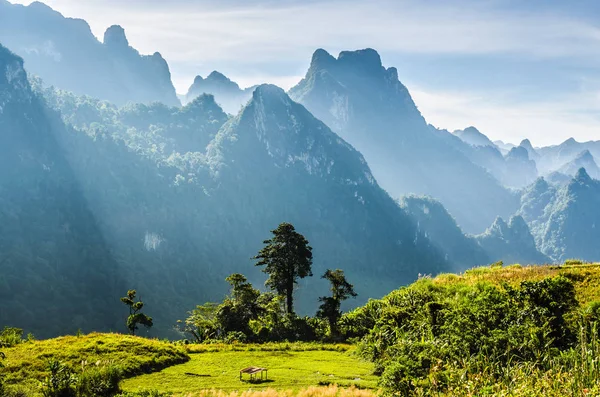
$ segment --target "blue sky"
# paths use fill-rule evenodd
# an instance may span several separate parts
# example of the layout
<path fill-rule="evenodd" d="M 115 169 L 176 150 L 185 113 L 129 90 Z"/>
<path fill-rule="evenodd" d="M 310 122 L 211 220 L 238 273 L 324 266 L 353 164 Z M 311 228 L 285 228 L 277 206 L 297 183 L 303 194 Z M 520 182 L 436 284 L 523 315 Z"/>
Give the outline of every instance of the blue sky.
<path fill-rule="evenodd" d="M 397 66 L 401 81 L 409 88 L 419 108 L 430 123 L 451 130 L 473 125 L 492 138 L 517 143 L 526 136 L 537 146 L 559 143 L 572 136 L 579 140 L 600 140 L 600 1 L 548 1 L 486 0 L 471 1 L 335 0 L 309 1 L 287 0 L 272 1 L 208 0 L 203 1 L 181 0 L 162 1 L 154 0 L 46 0 L 47 4 L 68 16 L 85 18 L 99 38 L 110 24 L 121 24 L 125 29 L 131 44 L 143 53 L 161 52 L 169 63 L 177 91 L 184 94 L 196 74 L 205 76 L 213 70 L 219 70 L 243 86 L 267 82 L 290 88 L 304 75 L 314 49 L 321 47 L 335 55 L 342 50 L 370 47 L 379 50 L 385 66 Z"/>

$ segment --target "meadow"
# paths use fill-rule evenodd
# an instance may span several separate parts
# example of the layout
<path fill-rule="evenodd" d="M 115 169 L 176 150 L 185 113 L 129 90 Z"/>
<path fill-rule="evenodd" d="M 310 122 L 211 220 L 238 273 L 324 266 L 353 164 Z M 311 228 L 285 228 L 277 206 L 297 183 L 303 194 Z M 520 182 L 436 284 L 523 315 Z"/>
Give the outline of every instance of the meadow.
<path fill-rule="evenodd" d="M 528 396 L 533 397 L 600 396 L 600 264 L 577 264 L 559 266 L 492 266 L 475 268 L 460 274 L 442 274 L 435 277 L 423 277 L 416 282 L 344 315 L 340 323 L 341 335 L 355 343 L 296 342 L 230 343 L 214 340 L 198 343 L 150 339 L 128 335 L 93 333 L 39 340 L 14 336 L 4 341 L 1 376 L 11 396 L 42 396 L 42 385 L 48 382 L 50 361 L 55 360 L 71 370 L 75 377 L 84 378 L 89 368 L 119 368 L 116 390 L 124 397 L 371 397 L 383 392 L 389 395 L 455 397 L 496 396 Z M 250 383 L 247 375 L 240 381 L 239 370 L 251 366 L 268 368 L 268 380 Z M 78 392 L 77 396 L 92 397 L 97 395 Z"/>
<path fill-rule="evenodd" d="M 336 385 L 344 387 L 352 386 L 363 389 L 376 389 L 378 376 L 373 375 L 373 364 L 362 360 L 356 356 L 350 346 L 344 351 L 334 350 L 315 350 L 285 349 L 265 351 L 252 345 L 247 345 L 234 350 L 228 347 L 224 350 L 190 354 L 191 359 L 187 363 L 170 367 L 156 373 L 143 375 L 124 380 L 121 387 L 126 391 L 151 390 L 181 394 L 186 393 L 197 393 L 206 389 L 219 389 L 225 391 L 242 391 L 247 389 L 258 390 L 264 389 L 289 390 L 295 392 L 316 385 Z M 241 382 L 238 370 L 251 366 L 258 366 L 268 369 L 268 380 L 260 383 L 249 383 L 247 374 Z"/>

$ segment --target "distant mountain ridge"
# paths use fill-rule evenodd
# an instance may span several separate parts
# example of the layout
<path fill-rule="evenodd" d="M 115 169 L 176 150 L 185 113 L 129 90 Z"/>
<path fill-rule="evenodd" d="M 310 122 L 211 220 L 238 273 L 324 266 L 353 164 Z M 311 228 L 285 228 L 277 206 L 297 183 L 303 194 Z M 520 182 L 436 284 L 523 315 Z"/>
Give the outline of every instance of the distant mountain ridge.
<path fill-rule="evenodd" d="M 238 84 L 232 81 L 220 72 L 212 71 L 205 79 L 200 76 L 196 76 L 185 97 L 187 103 L 203 94 L 210 94 L 214 96 L 217 102 L 225 111 L 231 114 L 237 114 L 246 103 L 250 100 L 252 93 L 256 86 L 250 87 L 245 89 L 241 89 Z"/>
<path fill-rule="evenodd" d="M 170 105 L 180 104 L 171 81 L 171 75 L 167 63 L 158 52 L 148 56 L 142 55 L 129 45 L 123 28 L 119 26 L 112 26 L 107 29 L 102 43 L 97 40 L 85 20 L 66 18 L 41 2 L 34 2 L 27 6 L 18 5 L 2 0 L 0 4 L 0 42 L 24 58 L 29 72 L 40 76 L 49 84 L 83 95 L 88 95 L 113 102 L 120 105 L 130 102 L 148 103 L 157 101 Z"/>

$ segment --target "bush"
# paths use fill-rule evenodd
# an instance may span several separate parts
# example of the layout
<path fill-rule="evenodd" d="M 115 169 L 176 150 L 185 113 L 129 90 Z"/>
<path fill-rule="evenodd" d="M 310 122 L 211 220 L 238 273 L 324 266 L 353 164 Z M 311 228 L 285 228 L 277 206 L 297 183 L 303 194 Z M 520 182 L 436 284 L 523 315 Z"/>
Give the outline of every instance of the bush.
<path fill-rule="evenodd" d="M 344 316 L 341 328 L 346 330 L 370 328 L 359 345 L 358 353 L 375 363 L 377 372 L 381 374 L 381 385 L 386 392 L 396 395 L 419 395 L 421 388 L 426 396 L 457 384 L 457 377 L 479 376 L 483 373 L 492 378 L 490 384 L 506 375 L 507 366 L 529 365 L 546 370 L 553 357 L 577 346 L 577 324 L 573 320 L 578 305 L 573 284 L 567 277 L 558 276 L 537 281 L 523 281 L 517 286 L 479 282 L 472 284 L 454 283 L 438 284 L 428 280 L 421 280 L 408 287 L 393 292 L 377 303 L 371 303 Z M 591 305 L 586 312 L 589 318 L 596 318 L 600 306 Z M 365 310 L 368 306 L 377 310 Z"/>
<path fill-rule="evenodd" d="M 20 343 L 23 341 L 23 330 L 18 328 L 10 327 L 5 327 L 0 334 L 0 347 L 11 347 Z"/>
<path fill-rule="evenodd" d="M 111 397 L 120 392 L 119 385 L 123 372 L 120 367 L 110 363 L 102 365 L 99 362 L 94 365 L 88 366 L 83 364 L 83 371 L 79 377 L 76 388 L 77 394 L 78 397 Z"/>
<path fill-rule="evenodd" d="M 579 259 L 567 259 L 564 264 L 564 265 L 569 266 L 577 266 L 585 264 L 583 263 L 585 262 Z"/>
<path fill-rule="evenodd" d="M 50 360 L 48 363 L 48 369 L 51 373 L 42 384 L 41 392 L 44 397 L 75 397 L 75 385 L 77 381 L 77 378 L 71 369 L 57 360 Z"/>

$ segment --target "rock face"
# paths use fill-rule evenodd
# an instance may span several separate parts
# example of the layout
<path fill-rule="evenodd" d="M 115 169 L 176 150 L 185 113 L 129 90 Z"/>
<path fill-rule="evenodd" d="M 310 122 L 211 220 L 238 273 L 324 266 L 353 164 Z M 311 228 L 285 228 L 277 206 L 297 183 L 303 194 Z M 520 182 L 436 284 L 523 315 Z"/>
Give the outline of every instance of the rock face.
<path fill-rule="evenodd" d="M 396 68 L 383 68 L 379 54 L 371 49 L 357 51 L 343 51 L 337 59 L 323 50 L 318 50 L 314 53 L 310 67 L 304 79 L 290 90 L 290 96 L 307 107 L 315 116 L 322 120 L 343 138 L 363 153 L 375 176 L 384 188 L 395 197 L 411 193 L 428 195 L 440 200 L 458 222 L 462 228 L 470 232 L 482 232 L 499 214 L 508 215 L 516 210 L 517 205 L 514 197 L 505 189 L 486 171 L 472 162 L 461 152 L 432 132 L 415 105 L 406 87 L 399 81 Z"/>
<path fill-rule="evenodd" d="M 563 261 L 570 258 L 578 258 L 591 261 L 600 261 L 600 249 L 597 242 L 600 237 L 599 227 L 600 223 L 600 182 L 591 178 L 582 167 L 570 182 L 560 185 L 550 185 L 541 178 L 523 192 L 519 213 L 529 224 L 538 246 L 542 252 L 556 261 Z"/>
<path fill-rule="evenodd" d="M 236 83 L 217 71 L 214 71 L 205 78 L 197 75 L 186 96 L 186 101 L 190 102 L 202 94 L 210 94 L 214 96 L 218 104 L 227 112 L 231 114 L 237 114 L 241 109 L 250 99 L 253 91 L 256 87 L 252 87 L 242 90 Z"/>
<path fill-rule="evenodd" d="M 100 43 L 93 35 L 88 24 L 83 20 L 67 18 L 43 4 L 35 2 L 28 6 L 16 5 L 5 2 L 0 2 L 0 42 L 24 58 L 28 72 L 39 76 L 48 84 L 83 95 L 87 95 L 122 105 L 128 102 L 148 103 L 157 101 L 170 105 L 178 105 L 179 101 L 176 95 L 167 63 L 158 52 L 149 56 L 141 55 L 134 48 L 130 47 L 123 28 L 119 26 L 110 26 L 104 36 L 104 42 Z"/>
<path fill-rule="evenodd" d="M 0 45 L 0 168 L 0 274 L 0 326 L 11 325 L 26 328 L 40 337 L 55 335 L 70 329 L 94 330 L 115 328 L 117 323 L 117 304 L 114 299 L 124 286 L 111 253 L 106 245 L 98 223 L 89 208 L 88 203 L 59 139 L 66 130 L 60 119 L 46 108 L 38 97 L 31 91 L 21 59 Z"/>
<path fill-rule="evenodd" d="M 476 237 L 477 240 L 483 249 L 493 258 L 498 258 L 508 264 L 516 263 L 535 264 L 551 263 L 551 259 L 537 250 L 535 241 L 525 220 L 520 216 L 512 216 L 507 224 L 502 218 L 498 217 L 486 232 Z"/>

